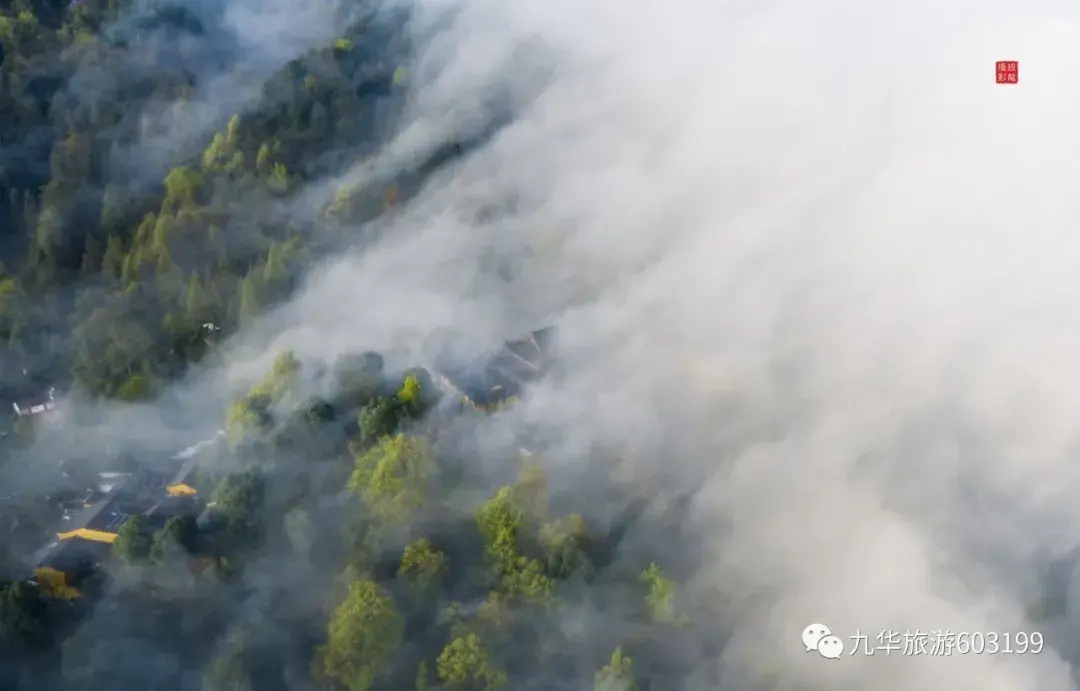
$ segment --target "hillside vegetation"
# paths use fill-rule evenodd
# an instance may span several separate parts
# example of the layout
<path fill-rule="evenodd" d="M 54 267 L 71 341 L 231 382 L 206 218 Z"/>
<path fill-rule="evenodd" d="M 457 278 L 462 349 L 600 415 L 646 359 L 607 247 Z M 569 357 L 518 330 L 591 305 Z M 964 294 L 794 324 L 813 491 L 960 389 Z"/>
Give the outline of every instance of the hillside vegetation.
<path fill-rule="evenodd" d="M 336 364 L 334 396 L 313 398 L 302 385 L 311 367 L 288 351 L 221 419 L 226 438 L 212 449 L 194 481 L 207 513 L 177 516 L 155 531 L 137 517 L 123 524 L 96 587 L 72 598 L 64 587 L 5 568 L 0 602 L 0 687 L 26 689 L 264 691 L 310 689 L 596 689 L 606 691 L 682 688 L 696 625 L 670 574 L 652 556 L 621 548 L 628 521 L 599 523 L 551 487 L 543 450 L 530 448 L 503 460 L 508 478 L 479 475 L 443 434 L 461 419 L 433 412 L 441 397 L 427 371 L 390 372 L 378 353 L 355 353 Z M 151 401 L 225 339 L 292 294 L 306 267 L 333 248 L 366 241 L 369 221 L 404 201 L 428 170 L 412 171 L 399 182 L 339 190 L 317 214 L 294 214 L 296 195 L 364 159 L 392 129 L 409 55 L 400 17 L 357 20 L 325 44 L 268 72 L 250 106 L 235 112 L 207 112 L 204 83 L 236 67 L 236 48 L 218 18 L 164 5 L 149 9 L 118 0 L 0 0 L 0 346 L 7 399 L 54 385 L 106 401 Z M 33 426 L 21 426 L 0 453 L 11 454 L 33 444 Z M 184 126 L 198 143 L 188 152 L 171 135 Z"/>

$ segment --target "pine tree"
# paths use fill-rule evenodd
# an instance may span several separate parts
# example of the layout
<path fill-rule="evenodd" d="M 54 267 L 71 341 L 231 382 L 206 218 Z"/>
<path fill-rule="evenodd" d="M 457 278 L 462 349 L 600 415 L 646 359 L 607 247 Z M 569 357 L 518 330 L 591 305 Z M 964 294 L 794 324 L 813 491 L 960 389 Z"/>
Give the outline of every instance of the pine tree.
<path fill-rule="evenodd" d="M 239 297 L 238 318 L 241 324 L 246 324 L 253 320 L 260 312 L 260 286 L 258 282 L 258 268 L 252 268 L 241 282 Z"/>

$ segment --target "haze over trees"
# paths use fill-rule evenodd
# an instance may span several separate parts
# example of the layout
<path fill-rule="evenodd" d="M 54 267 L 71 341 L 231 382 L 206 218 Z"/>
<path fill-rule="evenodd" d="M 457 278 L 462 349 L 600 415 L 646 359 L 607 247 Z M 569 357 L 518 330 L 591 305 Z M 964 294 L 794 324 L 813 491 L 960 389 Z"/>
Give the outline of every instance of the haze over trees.
<path fill-rule="evenodd" d="M 0 601 L 0 689 L 193 689 L 236 690 L 441 688 L 483 691 L 592 684 L 602 691 L 681 688 L 671 664 L 652 674 L 664 653 L 654 642 L 692 624 L 678 605 L 675 583 L 650 557 L 618 559 L 619 527 L 589 525 L 587 505 L 557 511 L 542 461 L 507 458 L 517 476 L 472 478 L 454 452 L 440 444 L 439 394 L 426 371 L 390 372 L 378 353 L 354 353 L 337 363 L 333 396 L 315 396 L 305 388 L 310 366 L 288 351 L 221 416 L 227 439 L 220 459 L 196 478 L 206 513 L 171 517 L 159 528 L 136 516 L 120 526 L 99 592 L 69 599 L 48 582 L 29 579 L 6 553 Z M 120 0 L 0 0 L 0 343 L 6 363 L 2 384 L 10 398 L 53 385 L 116 404 L 152 401 L 214 352 L 214 346 L 290 296 L 308 265 L 342 243 L 364 241 L 365 222 L 399 205 L 432 168 L 390 184 L 341 189 L 316 218 L 291 214 L 288 203 L 306 186 L 327 179 L 369 154 L 394 120 L 409 56 L 400 18 L 364 19 L 268 75 L 257 99 L 240 113 L 196 111 L 204 81 L 229 70 L 234 48 L 218 17 L 175 6 L 143 7 Z M 161 168 L 160 143 L 188 117 L 207 129 L 192 151 L 180 151 Z M 20 421 L 0 461 L 33 444 L 33 426 Z M 40 519 L 39 533 L 53 532 L 53 516 Z M 563 623 L 582 619 L 576 638 Z"/>

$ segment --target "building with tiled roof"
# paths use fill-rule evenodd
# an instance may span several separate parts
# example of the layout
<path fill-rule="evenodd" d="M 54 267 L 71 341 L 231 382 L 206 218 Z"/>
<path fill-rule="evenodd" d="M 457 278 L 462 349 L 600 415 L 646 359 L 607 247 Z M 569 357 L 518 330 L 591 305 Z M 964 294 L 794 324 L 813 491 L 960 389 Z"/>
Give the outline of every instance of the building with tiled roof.
<path fill-rule="evenodd" d="M 525 339 L 507 342 L 490 358 L 481 364 L 465 366 L 447 362 L 437 362 L 434 374 L 435 381 L 445 392 L 458 397 L 465 404 L 472 408 L 488 409 L 508 402 L 520 395 L 526 385 L 541 378 L 550 368 L 554 352 L 554 327 L 550 327 L 530 333 Z"/>

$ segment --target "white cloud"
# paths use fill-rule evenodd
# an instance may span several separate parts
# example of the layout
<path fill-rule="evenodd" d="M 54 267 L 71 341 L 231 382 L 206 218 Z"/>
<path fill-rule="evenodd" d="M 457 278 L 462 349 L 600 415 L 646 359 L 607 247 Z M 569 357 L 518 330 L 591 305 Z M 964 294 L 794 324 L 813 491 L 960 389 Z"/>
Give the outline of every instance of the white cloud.
<path fill-rule="evenodd" d="M 1080 544 L 1078 425 L 1080 417 L 1079 236 L 1073 227 L 1080 202 L 1079 10 L 1066 2 L 907 2 L 891 6 L 836 0 L 815 3 L 681 0 L 666 3 L 463 0 L 460 13 L 429 59 L 446 64 L 417 95 L 414 128 L 436 128 L 447 113 L 478 112 L 479 97 L 508 84 L 518 96 L 518 118 L 453 176 L 443 177 L 398 217 L 385 242 L 362 256 L 338 259 L 281 316 L 294 325 L 273 342 L 314 355 L 411 344 L 444 328 L 465 328 L 481 342 L 554 321 L 562 328 L 573 375 L 565 384 L 540 391 L 520 412 L 561 424 L 569 440 L 592 434 L 631 446 L 643 473 L 662 471 L 696 487 L 693 520 L 711 547 L 695 584 L 737 633 L 722 660 L 738 688 L 922 689 L 932 684 L 983 690 L 1073 689 L 1063 658 L 1076 657 L 1077 621 L 1029 622 L 1041 560 Z M 853 657 L 830 663 L 802 653 L 798 632 L 817 619 L 841 635 L 884 630 L 1042 631 L 1048 644 L 1044 653 L 919 660 Z M 510 255 L 528 245 L 547 247 L 510 285 L 481 271 L 491 251 Z M 994 84 L 994 61 L 1019 60 L 1019 85 Z M 554 67 L 535 100 L 528 99 L 537 54 Z M 505 207 L 495 221 L 476 222 L 475 208 L 487 200 Z M 529 40 L 543 51 L 514 52 Z"/>

